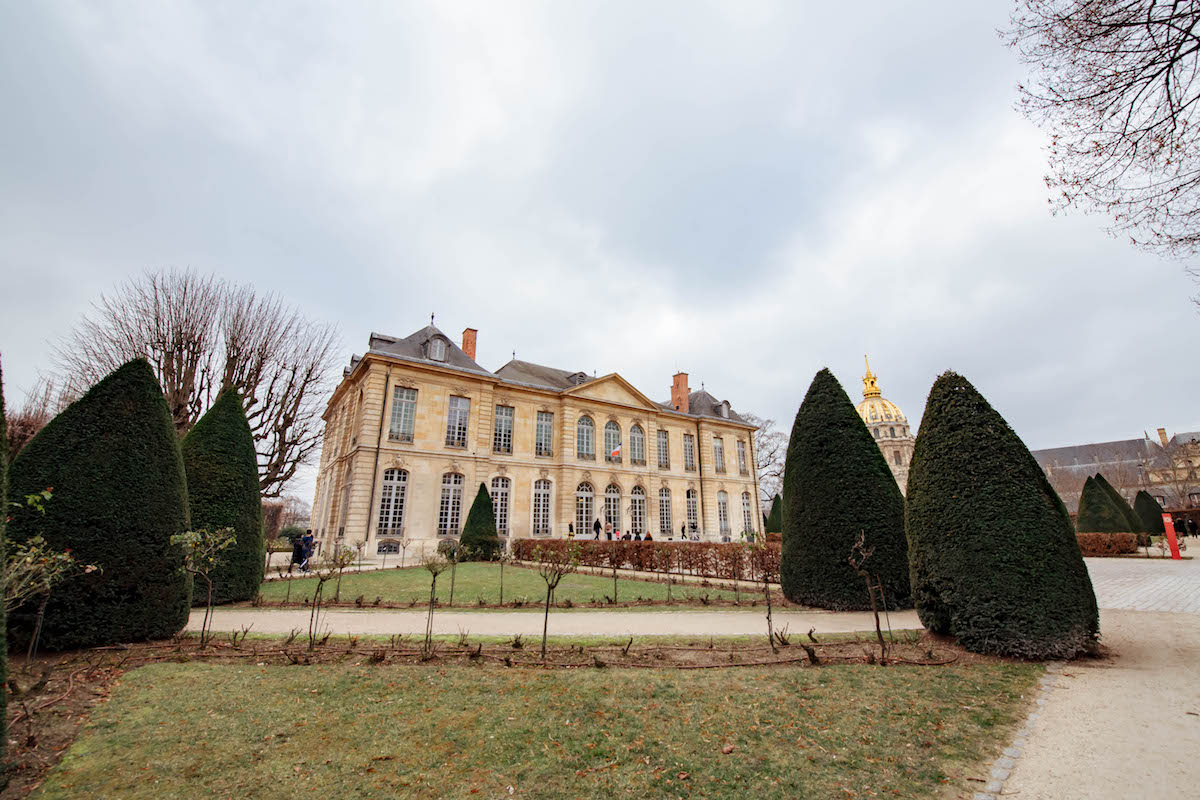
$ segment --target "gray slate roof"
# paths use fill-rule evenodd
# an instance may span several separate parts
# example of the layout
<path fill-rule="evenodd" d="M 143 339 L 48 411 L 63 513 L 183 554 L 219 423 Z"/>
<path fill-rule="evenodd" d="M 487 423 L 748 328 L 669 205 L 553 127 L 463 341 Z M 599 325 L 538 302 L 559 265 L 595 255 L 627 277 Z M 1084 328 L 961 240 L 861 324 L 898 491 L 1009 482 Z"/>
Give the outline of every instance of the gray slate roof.
<path fill-rule="evenodd" d="M 454 341 L 434 326 L 430 325 L 407 337 L 401 339 L 372 332 L 369 343 L 369 351 L 412 361 L 455 368 L 468 372 L 489 376 L 493 375 L 470 358 Z M 447 342 L 447 352 L 445 361 L 437 361 L 427 357 L 427 343 L 436 336 L 440 336 Z"/>
<path fill-rule="evenodd" d="M 1034 457 L 1043 468 L 1049 466 L 1058 469 L 1086 468 L 1091 470 L 1088 475 L 1101 470 L 1104 465 L 1121 463 L 1158 465 L 1158 460 L 1163 458 L 1162 448 L 1155 442 L 1142 438 L 1053 448 L 1031 451 Z"/>
<path fill-rule="evenodd" d="M 488 371 L 467 356 L 455 342 L 431 324 L 407 337 L 399 338 L 372 332 L 369 341 L 369 352 L 416 362 L 459 369 L 466 372 L 498 378 L 506 382 L 562 391 L 594 379 L 583 371 L 570 371 L 513 359 L 494 373 Z M 720 414 L 722 403 L 706 391 L 701 390 L 689 393 L 690 416 L 727 420 L 746 425 L 750 424 L 730 408 L 727 418 Z M 447 343 L 447 357 L 445 361 L 436 361 L 427 357 L 427 344 L 434 336 L 441 336 Z M 674 411 L 673 405 L 668 402 L 656 404 L 665 411 Z M 346 369 L 347 375 L 360 359 L 355 355 Z"/>
<path fill-rule="evenodd" d="M 573 372 L 513 359 L 495 372 L 497 376 L 507 381 L 548 388 L 560 391 L 578 385 L 591 379 L 585 373 L 578 371 Z"/>

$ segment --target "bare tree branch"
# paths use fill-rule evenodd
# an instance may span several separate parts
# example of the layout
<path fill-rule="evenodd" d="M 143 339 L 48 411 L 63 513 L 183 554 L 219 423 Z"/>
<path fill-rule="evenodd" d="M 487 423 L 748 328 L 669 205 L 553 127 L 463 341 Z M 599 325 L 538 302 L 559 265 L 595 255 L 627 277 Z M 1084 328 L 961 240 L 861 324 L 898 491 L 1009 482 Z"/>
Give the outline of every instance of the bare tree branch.
<path fill-rule="evenodd" d="M 194 272 L 162 270 L 125 282 L 111 295 L 105 295 L 56 348 L 55 359 L 60 370 L 84 388 L 131 358 L 144 357 L 150 362 L 163 389 L 179 436 L 187 433 L 219 392 L 233 387 L 242 397 L 258 452 L 260 487 L 264 497 L 277 497 L 319 444 L 321 403 L 330 386 L 339 335 L 332 325 L 313 322 L 272 294 L 260 295 L 250 286 L 233 286 L 212 276 L 203 277 Z"/>
<path fill-rule="evenodd" d="M 781 489 L 789 436 L 775 428 L 776 420 L 762 418 L 752 414 L 744 413 L 740 415 L 749 423 L 758 426 L 753 438 L 756 467 L 759 479 L 759 489 L 762 502 L 770 501 Z"/>

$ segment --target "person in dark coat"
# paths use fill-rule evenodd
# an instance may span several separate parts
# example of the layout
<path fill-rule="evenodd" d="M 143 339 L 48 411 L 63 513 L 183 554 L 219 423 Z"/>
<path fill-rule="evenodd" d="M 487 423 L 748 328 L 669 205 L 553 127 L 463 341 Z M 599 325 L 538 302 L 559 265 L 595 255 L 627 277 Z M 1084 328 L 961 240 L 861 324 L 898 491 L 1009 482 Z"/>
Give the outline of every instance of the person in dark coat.
<path fill-rule="evenodd" d="M 303 548 L 303 561 L 301 565 L 302 571 L 307 573 L 310 568 L 310 561 L 314 553 L 315 547 L 315 541 L 310 528 L 306 532 L 302 540 Z"/>
<path fill-rule="evenodd" d="M 304 565 L 304 545 L 301 537 L 296 537 L 292 543 L 292 547 L 291 560 L 288 569 L 289 576 L 295 567 Z"/>
<path fill-rule="evenodd" d="M 1194 518 L 1189 517 L 1186 522 L 1185 529 L 1188 536 L 1193 537 L 1197 536 L 1197 524 Z"/>
<path fill-rule="evenodd" d="M 602 527 L 600 520 L 596 518 L 592 526 L 596 539 L 599 540 Z"/>

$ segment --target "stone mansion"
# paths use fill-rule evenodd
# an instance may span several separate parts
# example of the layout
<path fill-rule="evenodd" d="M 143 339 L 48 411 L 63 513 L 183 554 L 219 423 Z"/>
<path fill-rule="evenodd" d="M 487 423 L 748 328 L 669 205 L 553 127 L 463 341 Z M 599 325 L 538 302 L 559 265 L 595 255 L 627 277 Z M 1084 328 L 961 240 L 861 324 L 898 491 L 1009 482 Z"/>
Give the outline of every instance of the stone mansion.
<path fill-rule="evenodd" d="M 690 391 L 687 373 L 675 374 L 669 402 L 654 402 L 616 373 L 599 377 L 513 360 L 491 373 L 474 361 L 477 330 L 465 329 L 460 346 L 431 325 L 403 339 L 372 333 L 366 354 L 352 358 L 324 413 L 325 430 L 312 514 L 314 533 L 326 549 L 364 542 L 368 552 L 396 552 L 403 540 L 412 540 L 420 553 L 428 543 L 457 537 L 481 482 L 489 488 L 500 534 L 514 538 L 592 536 L 597 520 L 617 531 L 651 533 L 655 539 L 735 540 L 762 529 L 753 446 L 754 426 L 705 391 Z"/>

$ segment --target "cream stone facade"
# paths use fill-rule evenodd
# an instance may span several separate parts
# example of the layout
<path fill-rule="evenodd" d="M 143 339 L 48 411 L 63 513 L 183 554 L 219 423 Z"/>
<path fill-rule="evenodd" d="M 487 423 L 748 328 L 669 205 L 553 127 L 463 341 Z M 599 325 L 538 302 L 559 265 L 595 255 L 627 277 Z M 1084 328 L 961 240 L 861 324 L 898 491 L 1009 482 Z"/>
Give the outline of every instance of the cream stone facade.
<path fill-rule="evenodd" d="M 392 551 L 408 540 L 410 556 L 443 539 L 456 539 L 481 483 L 489 487 L 501 532 L 512 538 L 592 536 L 596 520 L 619 531 L 647 531 L 656 539 L 734 540 L 762 529 L 751 425 L 705 391 L 690 392 L 685 373 L 675 375 L 671 402 L 654 402 L 616 373 L 598 377 L 513 360 L 493 373 L 474 363 L 475 330 L 466 330 L 461 347 L 431 325 L 404 339 L 372 334 L 367 353 L 352 360 L 324 413 L 325 433 L 313 506 L 313 532 L 326 549 L 364 542 L 368 553 Z"/>
<path fill-rule="evenodd" d="M 878 385 L 877 377 L 871 370 L 865 356 L 866 372 L 863 379 L 864 388 L 863 399 L 857 406 L 858 412 L 877 442 L 902 492 L 906 493 L 908 474 L 915 446 L 915 437 L 911 432 L 908 421 L 898 406 L 883 397 Z"/>

